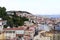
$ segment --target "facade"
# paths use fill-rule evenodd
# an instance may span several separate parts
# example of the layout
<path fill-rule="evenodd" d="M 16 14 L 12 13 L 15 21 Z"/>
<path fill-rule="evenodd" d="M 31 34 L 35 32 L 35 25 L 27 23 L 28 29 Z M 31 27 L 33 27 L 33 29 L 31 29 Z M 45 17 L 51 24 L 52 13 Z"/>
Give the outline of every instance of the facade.
<path fill-rule="evenodd" d="M 30 26 L 34 24 L 33 23 L 28 21 L 26 21 L 25 20 L 24 25 Z"/>
<path fill-rule="evenodd" d="M 8 39 L 10 38 L 11 39 L 18 37 L 18 39 L 20 35 L 22 37 L 24 34 L 24 28 L 4 28 L 4 34 L 7 40 Z"/>
<path fill-rule="evenodd" d="M 0 31 L 4 30 L 3 29 L 3 26 L 6 25 L 7 21 L 6 20 L 2 20 L 2 18 L 0 18 Z"/>
<path fill-rule="evenodd" d="M 0 35 L 0 40 L 5 40 L 6 38 L 3 32 L 1 32 Z"/>
<path fill-rule="evenodd" d="M 3 26 L 6 25 L 7 20 L 6 22 L 6 20 L 2 20 L 2 18 L 0 18 L 0 40 L 5 40 L 5 36 L 3 30 Z"/>
<path fill-rule="evenodd" d="M 24 35 L 25 40 L 31 40 L 32 39 L 33 40 L 35 32 L 35 27 L 34 26 L 30 26 L 29 28 L 25 30 Z"/>
<path fill-rule="evenodd" d="M 26 35 L 30 36 L 30 39 L 33 39 L 34 37 L 35 31 L 31 30 L 25 30 L 24 36 L 25 35 L 26 37 Z"/>
<path fill-rule="evenodd" d="M 45 34 L 41 34 L 47 32 L 45 31 L 40 31 L 37 36 L 35 36 L 33 40 L 50 40 L 50 37 L 49 36 L 45 36 Z"/>
<path fill-rule="evenodd" d="M 14 15 L 14 11 L 7 11 L 7 14 L 10 15 Z"/>
<path fill-rule="evenodd" d="M 48 31 L 50 32 L 44 31 L 40 31 L 37 36 L 34 37 L 34 40 L 60 40 L 60 31 Z"/>

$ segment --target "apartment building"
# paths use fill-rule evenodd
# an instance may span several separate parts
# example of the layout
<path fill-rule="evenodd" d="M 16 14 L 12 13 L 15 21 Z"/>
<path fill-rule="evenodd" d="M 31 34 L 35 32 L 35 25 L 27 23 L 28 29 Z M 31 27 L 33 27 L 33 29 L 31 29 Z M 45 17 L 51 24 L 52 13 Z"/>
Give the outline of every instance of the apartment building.
<path fill-rule="evenodd" d="M 4 30 L 3 29 L 3 26 L 6 25 L 7 21 L 6 20 L 2 20 L 2 18 L 0 18 L 0 31 Z"/>
<path fill-rule="evenodd" d="M 45 34 L 42 34 L 46 32 L 47 31 L 40 31 L 37 36 L 35 36 L 33 40 L 50 40 L 50 37 L 45 36 Z"/>
<path fill-rule="evenodd" d="M 46 31 L 40 30 L 42 31 L 38 32 L 38 35 L 34 37 L 34 40 L 60 40 L 60 31 L 54 30 L 56 31 L 50 30 L 52 31 Z"/>
<path fill-rule="evenodd" d="M 24 28 L 20 27 L 21 28 L 4 28 L 4 34 L 7 40 L 8 39 L 12 39 L 18 37 L 16 38 L 23 37 L 24 33 Z"/>

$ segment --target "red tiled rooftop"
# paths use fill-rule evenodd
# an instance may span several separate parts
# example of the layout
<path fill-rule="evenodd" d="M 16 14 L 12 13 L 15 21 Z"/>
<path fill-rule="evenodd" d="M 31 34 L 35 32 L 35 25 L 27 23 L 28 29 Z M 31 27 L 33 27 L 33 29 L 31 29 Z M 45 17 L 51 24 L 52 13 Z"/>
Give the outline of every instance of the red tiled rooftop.
<path fill-rule="evenodd" d="M 19 27 L 21 28 L 5 28 L 2 30 L 24 30 L 24 27 Z"/>
<path fill-rule="evenodd" d="M 16 34 L 16 36 L 23 36 L 25 34 Z"/>

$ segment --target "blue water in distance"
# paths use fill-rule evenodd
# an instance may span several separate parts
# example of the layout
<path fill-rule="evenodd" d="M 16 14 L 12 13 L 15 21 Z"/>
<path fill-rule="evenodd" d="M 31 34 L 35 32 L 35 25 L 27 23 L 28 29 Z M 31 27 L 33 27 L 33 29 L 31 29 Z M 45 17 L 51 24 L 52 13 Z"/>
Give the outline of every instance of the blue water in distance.
<path fill-rule="evenodd" d="M 45 16 L 51 18 L 60 18 L 60 15 L 38 15 L 41 16 Z"/>

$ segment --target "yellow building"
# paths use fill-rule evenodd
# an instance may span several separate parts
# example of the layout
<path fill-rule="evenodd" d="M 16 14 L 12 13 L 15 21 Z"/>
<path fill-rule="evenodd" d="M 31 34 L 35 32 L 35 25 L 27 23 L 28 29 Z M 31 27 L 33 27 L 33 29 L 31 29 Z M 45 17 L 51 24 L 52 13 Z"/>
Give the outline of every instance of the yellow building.
<path fill-rule="evenodd" d="M 38 35 L 34 37 L 34 40 L 60 40 L 60 31 L 55 31 L 51 30 L 53 31 L 47 31 L 49 32 L 44 31 L 40 31 Z"/>
<path fill-rule="evenodd" d="M 0 33 L 0 40 L 5 40 L 6 38 L 4 34 L 5 33 Z"/>
<path fill-rule="evenodd" d="M 50 37 L 50 40 L 60 40 L 60 31 L 49 31 L 51 32 L 46 32 L 45 35 Z"/>
<path fill-rule="evenodd" d="M 54 34 L 54 32 L 45 32 L 45 36 L 50 37 L 50 40 L 53 40 Z"/>
<path fill-rule="evenodd" d="M 34 37 L 34 40 L 50 40 L 50 36 L 46 36 L 45 33 L 47 31 L 40 31 L 37 36 Z"/>

